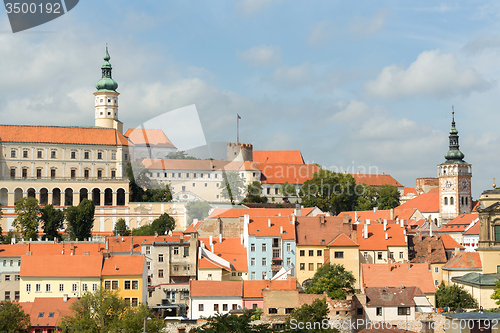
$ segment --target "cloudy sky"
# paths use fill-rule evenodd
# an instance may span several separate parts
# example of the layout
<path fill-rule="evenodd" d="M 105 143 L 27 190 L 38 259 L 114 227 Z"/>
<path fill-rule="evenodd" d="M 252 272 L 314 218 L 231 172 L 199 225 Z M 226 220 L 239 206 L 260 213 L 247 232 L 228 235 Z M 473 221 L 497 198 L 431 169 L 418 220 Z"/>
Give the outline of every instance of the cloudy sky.
<path fill-rule="evenodd" d="M 109 45 L 114 79 L 119 83 L 120 101 L 119 116 L 126 128 L 135 127 L 169 111 L 195 104 L 207 142 L 235 141 L 236 114 L 240 114 L 240 140 L 254 144 L 255 150 L 300 149 L 308 162 L 350 172 L 369 170 L 389 173 L 406 186 L 414 186 L 416 177 L 434 176 L 447 151 L 452 104 L 455 108 L 462 149 L 468 162 L 473 164 L 473 195 L 476 199 L 482 191 L 491 187 L 493 177 L 500 179 L 499 85 L 500 69 L 500 3 L 496 1 L 437 2 L 433 1 L 318 1 L 254 0 L 166 1 L 84 0 L 65 16 L 25 32 L 12 34 L 6 13 L 0 14 L 0 113 L 2 123 L 11 124 L 93 126 L 93 87 L 99 78 L 105 44 Z M 181 131 L 189 132 L 190 123 L 182 120 Z M 194 118 L 192 128 L 199 134 L 199 123 Z"/>

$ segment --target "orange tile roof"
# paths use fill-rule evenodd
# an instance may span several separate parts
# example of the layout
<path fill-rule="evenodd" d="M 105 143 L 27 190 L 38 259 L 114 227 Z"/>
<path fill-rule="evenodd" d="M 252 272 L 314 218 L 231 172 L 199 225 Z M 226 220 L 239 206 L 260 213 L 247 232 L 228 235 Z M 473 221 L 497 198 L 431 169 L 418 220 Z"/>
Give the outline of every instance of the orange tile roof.
<path fill-rule="evenodd" d="M 22 265 L 21 266 L 21 276 L 26 277 L 100 277 L 103 260 L 102 255 L 75 255 L 71 256 L 61 255 L 35 255 L 31 256 L 21 256 Z"/>
<path fill-rule="evenodd" d="M 279 150 L 277 151 L 253 151 L 253 161 L 263 163 L 274 163 L 301 164 L 305 164 L 302 156 L 300 150 Z"/>
<path fill-rule="evenodd" d="M 41 243 L 33 244 L 26 242 L 26 243 L 7 245 L 0 245 L 0 257 L 6 257 L 10 256 L 17 257 L 24 255 L 31 251 L 33 256 L 40 255 L 61 255 L 63 254 L 69 256 L 73 254 L 76 255 L 83 255 L 83 251 L 88 251 L 92 255 L 99 254 L 100 250 L 104 248 L 104 243 Z"/>
<path fill-rule="evenodd" d="M 480 256 L 478 252 L 460 252 L 450 259 L 441 269 L 456 270 L 480 270 L 482 267 Z"/>
<path fill-rule="evenodd" d="M 31 327 L 58 327 L 64 316 L 70 316 L 73 314 L 69 307 L 79 299 L 75 298 L 68 298 L 67 302 L 64 302 L 63 298 L 57 297 L 36 297 L 33 302 L 21 302 L 19 303 L 25 313 L 30 315 Z M 39 316 L 43 313 L 42 317 Z"/>
<path fill-rule="evenodd" d="M 279 216 L 281 213 L 281 216 L 288 216 L 294 213 L 295 210 L 292 208 L 226 208 L 216 208 L 210 215 L 209 217 L 243 217 L 244 215 L 248 215 L 251 217 L 255 217 L 259 216 L 263 217 L 268 216 Z M 310 207 L 306 208 L 301 208 L 301 215 L 305 216 L 311 212 L 315 207 Z"/>
<path fill-rule="evenodd" d="M 474 225 L 467 230 L 464 234 L 467 235 L 479 235 L 479 223 L 475 223 Z"/>
<path fill-rule="evenodd" d="M 430 192 L 421 194 L 414 198 L 397 207 L 399 209 L 405 209 L 414 208 L 418 209 L 422 213 L 428 213 L 439 212 L 439 193 L 431 191 Z"/>
<path fill-rule="evenodd" d="M 312 245 L 313 246 L 325 246 L 328 244 L 341 233 L 350 234 L 351 232 L 351 224 L 343 224 L 343 217 L 339 216 L 331 217 L 333 216 L 319 216 L 311 217 L 297 217 L 296 230 L 296 242 L 298 246 Z"/>
<path fill-rule="evenodd" d="M 361 264 L 363 287 L 401 287 L 401 285 L 408 287 L 413 286 L 418 287 L 425 293 L 435 293 L 435 288 L 433 279 L 427 263 L 399 263 L 387 264 Z"/>
<path fill-rule="evenodd" d="M 351 174 L 358 184 L 365 184 L 371 186 L 377 187 L 378 186 L 387 185 L 385 184 L 392 185 L 398 187 L 403 187 L 403 185 L 396 180 L 390 175 L 384 174 Z"/>
<path fill-rule="evenodd" d="M 404 194 L 405 196 L 409 194 L 413 194 L 417 195 L 417 193 L 415 189 L 416 188 L 404 188 Z"/>
<path fill-rule="evenodd" d="M 189 234 L 187 233 L 192 233 L 198 230 L 201 226 L 204 221 L 198 221 L 196 224 L 192 223 L 184 230 L 184 233 Z"/>
<path fill-rule="evenodd" d="M 228 269 L 224 266 L 219 264 L 218 263 L 211 260 L 206 257 L 202 257 L 202 259 L 200 260 L 198 260 L 198 269 L 222 269 L 226 270 Z"/>
<path fill-rule="evenodd" d="M 207 160 L 198 160 L 176 159 L 146 159 L 141 162 L 147 169 L 154 170 L 182 170 L 205 171 L 241 171 L 246 170 L 253 171 L 258 171 L 259 169 L 255 163 L 251 162 L 229 161 Z"/>
<path fill-rule="evenodd" d="M 190 280 L 190 297 L 243 297 L 243 281 L 210 281 Z"/>
<path fill-rule="evenodd" d="M 70 127 L 48 126 L 9 125 L 0 125 L 0 141 L 7 142 L 32 143 L 50 143 L 69 144 L 92 145 L 112 145 L 117 146 L 119 145 L 128 146 L 128 141 L 121 133 L 114 129 L 94 127 Z"/>
<path fill-rule="evenodd" d="M 171 148 L 176 148 L 165 134 L 161 129 L 147 129 L 129 128 L 124 136 L 128 138 L 135 146 L 149 146 Z"/>
<path fill-rule="evenodd" d="M 359 251 L 370 250 L 382 251 L 387 250 L 389 246 L 405 246 L 409 245 L 405 241 L 405 236 L 404 232 L 405 228 L 401 228 L 399 224 L 387 224 L 387 228 L 384 232 L 384 225 L 379 223 L 372 223 L 368 225 L 368 238 L 363 237 L 365 223 L 360 223 L 356 225 L 356 241 L 359 245 Z M 387 232 L 388 239 L 384 239 Z"/>
<path fill-rule="evenodd" d="M 291 217 L 254 217 L 250 218 L 250 222 L 248 226 L 248 231 L 249 235 L 253 235 L 257 237 L 280 237 L 285 240 L 295 240 L 295 226 L 291 222 Z M 271 221 L 271 227 L 268 226 L 268 222 L 269 218 Z M 281 235 L 281 227 L 283 227 L 283 232 Z"/>
<path fill-rule="evenodd" d="M 101 274 L 104 276 L 123 276 L 142 275 L 144 271 L 144 267 L 145 261 L 144 256 L 111 256 L 110 258 L 104 259 L 104 261 Z"/>
<path fill-rule="evenodd" d="M 222 243 L 219 242 L 219 238 L 215 237 L 211 240 L 214 245 L 214 253 L 230 263 L 235 271 L 248 271 L 247 254 L 246 250 L 242 244 L 240 238 L 222 238 Z M 208 250 L 212 250 L 209 243 L 209 238 L 200 238 L 199 240 L 203 242 Z"/>
<path fill-rule="evenodd" d="M 288 280 L 247 280 L 243 281 L 243 298 L 263 298 L 262 291 L 267 288 L 277 290 L 288 290 L 292 289 L 293 290 L 297 289 L 297 282 L 295 278 Z"/>
<path fill-rule="evenodd" d="M 376 210 L 375 213 L 372 209 L 367 211 L 352 211 L 342 212 L 337 216 L 341 216 L 345 214 L 348 214 L 353 223 L 356 217 L 358 221 L 364 221 L 368 219 L 373 222 L 374 221 L 378 221 L 378 219 L 384 220 L 390 220 L 391 214 L 391 210 Z M 409 220 L 415 213 L 417 209 L 415 208 L 394 208 L 394 219 L 399 218 L 397 219 Z"/>
<path fill-rule="evenodd" d="M 122 236 L 110 236 L 106 237 L 107 246 L 110 253 L 130 253 L 132 247 L 132 252 L 141 252 L 141 244 L 145 243 L 160 242 L 178 242 L 181 238 L 178 236 Z M 190 236 L 183 236 L 185 241 L 189 240 Z"/>
<path fill-rule="evenodd" d="M 335 246 L 340 247 L 349 246 L 353 246 L 358 247 L 359 245 L 346 235 L 343 233 L 341 234 L 340 234 L 331 241 L 328 245 L 329 246 Z"/>
<path fill-rule="evenodd" d="M 462 214 L 457 216 L 457 217 L 450 221 L 442 227 L 439 231 L 440 232 L 460 232 L 465 231 L 465 230 L 474 220 L 478 219 L 478 213 L 473 213 L 469 214 Z"/>
<path fill-rule="evenodd" d="M 267 184 L 282 184 L 287 182 L 293 185 L 301 185 L 308 180 L 312 179 L 314 174 L 320 171 L 320 168 L 314 164 L 291 164 L 255 163 L 261 172 L 261 182 Z"/>
<path fill-rule="evenodd" d="M 457 246 L 458 247 L 462 250 L 465 249 L 464 247 L 457 242 L 456 241 L 454 238 L 447 234 L 442 234 L 440 236 L 443 242 L 444 248 L 449 250 L 452 249 L 454 250 Z"/>
<path fill-rule="evenodd" d="M 479 207 L 480 203 L 480 201 L 478 200 L 476 201 L 472 201 L 472 211 L 477 212 L 477 208 Z"/>

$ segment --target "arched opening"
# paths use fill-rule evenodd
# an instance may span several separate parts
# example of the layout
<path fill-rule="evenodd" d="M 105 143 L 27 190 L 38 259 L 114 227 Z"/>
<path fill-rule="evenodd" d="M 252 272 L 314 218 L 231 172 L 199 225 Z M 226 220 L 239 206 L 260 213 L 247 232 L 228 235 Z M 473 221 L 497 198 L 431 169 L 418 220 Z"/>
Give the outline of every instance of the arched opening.
<path fill-rule="evenodd" d="M 7 206 L 8 204 L 8 190 L 4 188 L 3 187 L 0 191 L 0 205 L 3 206 Z"/>
<path fill-rule="evenodd" d="M 468 197 L 465 197 L 465 205 L 468 205 Z"/>
<path fill-rule="evenodd" d="M 23 197 L 23 190 L 21 188 L 17 188 L 16 190 L 15 188 L 14 194 L 14 198 L 15 202 L 16 202 Z"/>
<path fill-rule="evenodd" d="M 464 201 L 464 197 L 461 197 L 461 205 L 464 205 L 465 199 Z"/>
<path fill-rule="evenodd" d="M 33 188 L 29 188 L 27 191 L 27 197 L 30 198 L 34 198 L 36 197 L 35 193 L 36 195 L 36 190 Z"/>
<path fill-rule="evenodd" d="M 454 205 L 454 197 L 450 197 L 450 205 Z"/>
<path fill-rule="evenodd" d="M 93 201 L 95 206 L 99 206 L 101 205 L 100 198 L 100 193 L 101 193 L 100 189 L 96 188 L 95 187 L 92 191 L 92 201 Z"/>
<path fill-rule="evenodd" d="M 64 202 L 65 206 L 72 206 L 73 204 L 73 189 L 69 188 L 68 187 L 65 191 L 65 198 Z"/>
<path fill-rule="evenodd" d="M 48 204 L 48 190 L 46 188 L 42 188 L 41 190 L 40 188 L 40 205 L 44 205 L 43 206 Z"/>
<path fill-rule="evenodd" d="M 109 206 L 111 206 L 112 205 L 113 191 L 112 189 L 108 188 L 106 188 L 104 192 L 104 205 Z"/>
<path fill-rule="evenodd" d="M 53 206 L 61 206 L 61 190 L 58 188 L 54 188 L 52 191 L 52 202 Z"/>
<path fill-rule="evenodd" d="M 124 206 L 125 204 L 125 190 L 123 189 L 118 189 L 117 192 L 117 205 L 120 206 Z"/>
<path fill-rule="evenodd" d="M 79 197 L 79 202 L 81 202 L 85 199 L 88 199 L 88 190 L 85 188 L 81 188 L 79 192 L 80 198 Z"/>
<path fill-rule="evenodd" d="M 446 197 L 444 197 L 444 205 L 448 205 L 448 198 Z"/>

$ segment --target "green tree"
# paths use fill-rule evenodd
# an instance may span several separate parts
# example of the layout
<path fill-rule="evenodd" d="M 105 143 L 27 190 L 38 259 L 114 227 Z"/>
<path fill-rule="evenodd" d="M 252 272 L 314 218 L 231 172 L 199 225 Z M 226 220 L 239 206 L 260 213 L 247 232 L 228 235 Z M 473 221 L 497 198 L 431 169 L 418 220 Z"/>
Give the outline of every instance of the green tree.
<path fill-rule="evenodd" d="M 300 307 L 293 310 L 291 314 L 291 318 L 287 325 L 291 330 L 292 332 L 305 333 L 321 332 L 336 333 L 339 331 L 334 328 L 329 328 L 319 324 L 327 323 L 328 319 L 328 307 L 326 303 L 326 298 L 313 300 L 312 304 L 305 304 Z M 318 323 L 318 327 L 314 327 L 314 323 Z"/>
<path fill-rule="evenodd" d="M 142 202 L 167 202 L 172 201 L 172 194 L 170 188 L 168 184 L 166 184 L 162 189 L 161 186 L 162 185 L 158 185 L 160 188 L 153 188 L 145 190 L 143 195 L 142 196 Z"/>
<path fill-rule="evenodd" d="M 378 201 L 378 194 L 377 189 L 371 186 L 364 184 L 362 184 L 357 187 L 359 195 L 356 205 L 355 210 L 362 211 L 372 210 L 375 207 L 377 207 Z"/>
<path fill-rule="evenodd" d="M 169 184 L 163 185 L 157 181 L 150 178 L 150 171 L 144 167 L 143 163 L 132 162 L 134 163 L 128 163 L 126 170 L 127 175 L 129 179 L 130 199 L 131 202 L 167 202 L 172 200 L 172 195 Z"/>
<path fill-rule="evenodd" d="M 126 223 L 126 222 L 123 218 L 119 218 L 115 225 L 114 234 L 118 236 L 130 236 L 131 232 L 129 228 Z"/>
<path fill-rule="evenodd" d="M 454 284 L 447 286 L 442 281 L 440 286 L 436 292 L 436 307 L 450 307 L 451 310 L 454 311 L 458 309 L 478 308 L 478 303 L 470 293 L 461 286 Z M 495 292 L 490 298 L 494 299 Z M 499 286 L 497 282 L 497 292 Z"/>
<path fill-rule="evenodd" d="M 41 209 L 41 214 L 40 219 L 42 226 L 44 234 L 43 239 L 53 240 L 55 238 L 62 241 L 62 237 L 58 231 L 64 227 L 64 212 L 59 209 L 55 209 L 52 204 L 48 204 Z"/>
<path fill-rule="evenodd" d="M 40 207 L 36 198 L 30 197 L 28 198 L 24 197 L 17 200 L 15 207 L 15 212 L 17 215 L 13 222 L 13 226 L 17 229 L 17 231 L 22 233 L 25 240 L 31 239 L 36 240 L 39 225 L 39 221 Z"/>
<path fill-rule="evenodd" d="M 126 170 L 126 173 L 129 179 L 130 201 L 133 202 L 142 202 L 142 198 L 145 192 L 143 188 L 136 183 L 135 174 L 136 170 L 139 177 L 144 177 L 143 171 L 144 167 L 142 164 L 136 164 L 134 161 L 134 166 L 132 163 L 128 163 Z"/>
<path fill-rule="evenodd" d="M 167 154 L 166 158 L 169 159 L 183 159 L 194 160 L 198 160 L 198 158 L 189 155 L 184 151 L 178 151 L 176 152 L 171 152 Z"/>
<path fill-rule="evenodd" d="M 389 184 L 385 184 L 377 188 L 378 199 L 377 200 L 377 205 L 378 209 L 384 209 L 382 210 L 392 209 L 400 205 L 400 193 L 397 187 Z"/>
<path fill-rule="evenodd" d="M 230 200 L 231 204 L 239 203 L 243 199 L 245 187 L 243 179 L 238 172 L 234 171 L 223 171 L 222 175 L 223 177 L 221 188 L 221 196 L 226 199 Z"/>
<path fill-rule="evenodd" d="M 13 237 L 16 241 L 16 242 L 21 240 L 21 236 L 20 238 L 14 231 L 10 230 L 11 231 L 8 231 L 7 235 L 3 237 L 3 239 L 2 243 L 5 244 L 11 244 Z"/>
<path fill-rule="evenodd" d="M 296 189 L 294 185 L 287 182 L 285 182 L 285 183 L 281 185 L 279 190 L 282 197 L 284 198 L 293 197 L 297 197 L 297 193 Z"/>
<path fill-rule="evenodd" d="M 263 189 L 262 184 L 258 181 L 254 181 L 248 185 L 247 188 L 247 196 L 245 201 L 251 203 L 266 203 L 268 202 L 268 198 L 264 195 L 263 194 Z"/>
<path fill-rule="evenodd" d="M 313 294 L 323 294 L 325 291 L 329 297 L 336 300 L 342 300 L 346 299 L 346 296 L 354 293 L 354 283 L 357 281 L 351 272 L 346 270 L 343 265 L 328 263 L 317 269 L 314 275 L 311 283 L 306 288 L 306 293 Z"/>
<path fill-rule="evenodd" d="M 235 332 L 246 333 L 266 333 L 277 332 L 267 324 L 252 324 L 252 317 L 255 313 L 255 310 L 244 310 L 242 315 L 239 316 L 230 314 L 221 314 L 217 313 L 216 315 L 209 318 L 205 324 L 191 331 L 195 333 L 231 333 Z"/>
<path fill-rule="evenodd" d="M 151 319 L 147 321 L 147 332 L 160 332 L 164 326 L 163 321 L 155 318 L 150 312 L 144 304 L 137 307 L 131 307 L 130 303 L 119 297 L 117 292 L 103 289 L 99 289 L 93 293 L 87 292 L 77 301 L 70 306 L 72 312 L 72 316 L 66 316 L 62 319 L 61 326 L 64 330 L 77 329 L 82 332 L 99 332 L 103 333 L 114 332 L 142 332 L 144 317 L 150 317 Z"/>
<path fill-rule="evenodd" d="M 188 219 L 188 224 L 191 224 L 194 218 L 198 219 L 200 221 L 207 217 L 208 216 L 208 212 L 212 209 L 211 205 L 204 201 L 194 201 L 187 204 L 186 207 Z"/>
<path fill-rule="evenodd" d="M 31 325 L 30 317 L 29 314 L 26 314 L 18 303 L 14 303 L 9 301 L 2 301 L 0 304 L 0 332 L 9 333 L 14 333 L 27 332 Z"/>
<path fill-rule="evenodd" d="M 140 227 L 132 230 L 132 236 L 152 236 L 156 234 L 159 235 L 164 235 L 175 229 L 176 224 L 174 218 L 170 216 L 166 213 L 161 215 L 150 224 L 147 224 Z"/>
<path fill-rule="evenodd" d="M 87 199 L 83 199 L 78 206 L 71 206 L 66 209 L 66 219 L 68 223 L 67 230 L 69 234 L 71 240 L 77 239 L 81 240 L 90 238 L 94 222 L 94 218 L 95 208 L 93 201 Z"/>
<path fill-rule="evenodd" d="M 345 211 L 352 211 L 355 207 L 358 198 L 362 191 L 356 183 L 355 179 L 351 175 L 347 174 L 339 173 L 328 170 L 321 170 L 313 175 L 312 179 L 306 181 L 301 187 L 299 191 L 299 195 L 302 203 L 305 207 L 312 207 L 316 206 L 325 212 L 330 212 L 333 216 Z"/>
<path fill-rule="evenodd" d="M 2 227 L 0 225 L 0 244 L 3 244 L 4 243 L 4 239 Z"/>

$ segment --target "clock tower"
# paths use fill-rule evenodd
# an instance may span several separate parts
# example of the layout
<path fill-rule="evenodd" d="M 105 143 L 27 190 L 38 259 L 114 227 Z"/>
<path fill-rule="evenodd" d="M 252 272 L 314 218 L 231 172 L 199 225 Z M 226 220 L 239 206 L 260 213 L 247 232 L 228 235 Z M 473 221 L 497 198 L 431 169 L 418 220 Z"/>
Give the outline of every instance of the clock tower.
<path fill-rule="evenodd" d="M 471 213 L 472 207 L 471 184 L 472 170 L 472 166 L 464 160 L 464 155 L 459 149 L 459 140 L 458 131 L 455 126 L 454 113 L 452 111 L 452 125 L 449 137 L 449 150 L 445 156 L 446 161 L 438 165 L 440 212 L 440 223 L 445 224 L 456 217 L 460 214 L 466 214 Z"/>

